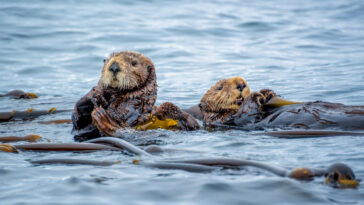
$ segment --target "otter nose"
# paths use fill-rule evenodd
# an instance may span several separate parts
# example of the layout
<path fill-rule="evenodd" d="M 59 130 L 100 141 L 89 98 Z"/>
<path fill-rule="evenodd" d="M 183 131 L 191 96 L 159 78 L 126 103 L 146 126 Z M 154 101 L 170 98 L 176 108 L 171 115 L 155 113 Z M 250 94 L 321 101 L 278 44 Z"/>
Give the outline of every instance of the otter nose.
<path fill-rule="evenodd" d="M 109 70 L 113 72 L 115 74 L 120 71 L 120 68 L 117 62 L 113 62 L 109 68 Z"/>
<path fill-rule="evenodd" d="M 243 83 L 241 82 L 237 85 L 237 89 L 241 91 L 243 91 L 243 89 L 247 86 Z"/>

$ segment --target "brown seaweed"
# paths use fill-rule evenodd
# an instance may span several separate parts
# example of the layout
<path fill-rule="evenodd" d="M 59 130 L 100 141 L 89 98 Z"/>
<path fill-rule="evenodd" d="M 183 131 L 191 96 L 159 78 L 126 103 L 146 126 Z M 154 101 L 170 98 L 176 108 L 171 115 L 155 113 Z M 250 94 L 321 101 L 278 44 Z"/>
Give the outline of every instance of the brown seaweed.
<path fill-rule="evenodd" d="M 82 165 L 87 165 L 104 166 L 109 166 L 120 163 L 120 161 L 119 160 L 113 161 L 101 161 L 93 160 L 75 159 L 59 158 L 56 158 L 52 159 L 34 160 L 30 161 L 30 163 L 39 165 L 44 164 L 63 164 Z"/>
<path fill-rule="evenodd" d="M 70 119 L 64 119 L 62 120 L 54 120 L 46 121 L 38 122 L 41 124 L 67 124 L 72 123 L 72 120 Z"/>
<path fill-rule="evenodd" d="M 32 99 L 37 98 L 39 97 L 35 94 L 30 92 L 31 93 L 25 93 L 24 91 L 18 90 L 13 90 L 5 94 L 0 94 L 0 97 L 11 97 L 15 99 Z"/>
<path fill-rule="evenodd" d="M 324 130 L 285 130 L 281 131 L 271 131 L 267 132 L 255 133 L 252 135 L 265 135 L 282 138 L 299 138 L 318 137 L 322 137 L 341 136 L 364 136 L 364 133 L 362 132 L 339 131 Z"/>
<path fill-rule="evenodd" d="M 11 142 L 26 141 L 31 142 L 35 142 L 39 140 L 40 138 L 41 140 L 41 136 L 37 135 L 29 135 L 20 137 L 16 136 L 6 136 L 0 137 L 0 142 L 6 143 Z"/>
<path fill-rule="evenodd" d="M 135 164 L 153 168 L 164 169 L 174 169 L 187 171 L 192 172 L 210 172 L 218 169 L 215 167 L 208 166 L 204 165 L 187 163 L 169 162 L 145 162 L 137 160 L 134 160 L 133 163 Z"/>
<path fill-rule="evenodd" d="M 130 143 L 122 139 L 113 137 L 99 137 L 101 138 L 92 139 L 85 142 L 94 143 L 107 143 L 112 145 L 113 146 L 118 147 L 118 148 L 127 150 L 137 155 L 152 156 L 152 155 Z"/>
<path fill-rule="evenodd" d="M 36 118 L 40 116 L 57 113 L 66 112 L 71 111 L 69 110 L 56 110 L 56 108 L 52 108 L 48 110 L 39 110 L 29 109 L 26 111 L 18 111 L 14 110 L 11 112 L 0 112 L 0 122 L 7 122 L 13 120 L 27 120 Z"/>
<path fill-rule="evenodd" d="M 47 143 L 40 143 L 36 144 L 32 144 L 14 145 L 15 148 L 20 150 L 29 151 L 93 151 L 104 150 L 118 151 L 122 150 L 118 148 L 105 145 L 92 143 L 57 143 L 53 144 Z"/>

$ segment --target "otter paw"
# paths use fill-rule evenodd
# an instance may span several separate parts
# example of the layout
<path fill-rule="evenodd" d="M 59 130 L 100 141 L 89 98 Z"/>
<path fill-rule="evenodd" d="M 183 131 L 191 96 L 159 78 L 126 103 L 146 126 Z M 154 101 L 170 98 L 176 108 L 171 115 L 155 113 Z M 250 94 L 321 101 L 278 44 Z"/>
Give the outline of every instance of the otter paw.
<path fill-rule="evenodd" d="M 92 113 L 92 119 L 93 123 L 98 129 L 100 131 L 106 135 L 111 136 L 113 136 L 117 129 L 121 128 L 120 127 L 117 122 L 108 115 L 106 111 L 101 107 L 97 107 Z"/>
<path fill-rule="evenodd" d="M 92 96 L 91 101 L 95 108 L 96 107 L 100 107 L 98 106 L 106 107 L 107 103 L 108 104 L 106 100 L 102 95 L 103 94 L 96 93 Z"/>
<path fill-rule="evenodd" d="M 275 92 L 269 89 L 263 89 L 258 92 L 260 93 L 264 96 L 265 100 L 264 103 L 261 104 L 264 104 L 266 103 L 275 96 L 277 96 Z"/>
<path fill-rule="evenodd" d="M 157 118 L 161 120 L 170 119 L 177 120 L 178 122 L 177 129 L 186 130 L 195 130 L 200 128 L 200 127 L 197 121 L 189 114 L 183 111 L 177 106 L 172 103 L 168 102 L 165 102 L 159 106 L 154 114 Z"/>
<path fill-rule="evenodd" d="M 249 97 L 250 97 L 251 101 L 255 102 L 260 108 L 266 101 L 266 97 L 265 99 L 264 95 L 259 92 L 253 92 L 255 93 L 251 93 Z"/>
<path fill-rule="evenodd" d="M 189 114 L 187 114 L 187 116 L 185 124 L 186 130 L 195 130 L 200 129 L 200 125 L 199 124 L 194 117 Z"/>
<path fill-rule="evenodd" d="M 156 110 L 154 115 L 159 118 L 157 119 L 163 120 L 169 118 L 177 120 L 179 120 L 182 113 L 182 112 L 178 106 L 174 105 L 175 104 L 168 102 L 166 102 L 162 104 L 156 109 Z"/>

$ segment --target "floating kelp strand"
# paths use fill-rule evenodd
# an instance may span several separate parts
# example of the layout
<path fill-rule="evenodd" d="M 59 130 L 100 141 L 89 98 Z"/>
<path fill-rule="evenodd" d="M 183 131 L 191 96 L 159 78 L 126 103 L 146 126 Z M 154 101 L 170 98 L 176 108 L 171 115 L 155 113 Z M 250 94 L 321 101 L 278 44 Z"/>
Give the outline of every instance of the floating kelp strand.
<path fill-rule="evenodd" d="M 133 163 L 135 164 L 153 168 L 164 169 L 174 169 L 187 171 L 192 172 L 209 172 L 219 169 L 216 167 L 206 166 L 204 165 L 187 163 L 161 162 L 147 162 L 136 160 L 134 160 Z"/>
<path fill-rule="evenodd" d="M 101 138 L 97 138 L 86 141 L 84 142 L 93 143 L 107 143 L 117 147 L 123 149 L 127 150 L 137 155 L 152 156 L 154 155 L 152 155 L 130 143 L 122 139 L 113 137 L 99 137 Z"/>
<path fill-rule="evenodd" d="M 83 159 L 59 158 L 55 158 L 53 159 L 49 159 L 35 160 L 31 160 L 30 163 L 35 164 L 41 165 L 42 164 L 65 164 L 82 165 L 86 165 L 105 166 L 109 166 L 120 163 L 120 161 L 119 160 L 113 161 L 106 161 L 88 160 Z"/>
<path fill-rule="evenodd" d="M 322 137 L 341 136 L 364 136 L 364 133 L 362 132 L 339 131 L 329 130 L 283 130 L 281 131 L 272 131 L 255 133 L 252 135 L 265 135 L 282 138 L 299 138 L 318 137 Z"/>
<path fill-rule="evenodd" d="M 35 135 L 31 134 L 33 135 L 21 136 L 23 137 L 13 136 L 6 136 L 0 137 L 0 142 L 6 143 L 11 142 L 25 141 L 34 142 L 39 141 L 37 140 L 41 139 L 41 136 L 37 135 Z"/>
<path fill-rule="evenodd" d="M 31 151 L 93 151 L 104 150 L 117 151 L 122 150 L 118 148 L 105 145 L 92 143 L 60 143 L 56 144 L 44 143 L 40 143 L 38 144 L 32 144 L 14 145 L 15 148 L 20 150 Z"/>

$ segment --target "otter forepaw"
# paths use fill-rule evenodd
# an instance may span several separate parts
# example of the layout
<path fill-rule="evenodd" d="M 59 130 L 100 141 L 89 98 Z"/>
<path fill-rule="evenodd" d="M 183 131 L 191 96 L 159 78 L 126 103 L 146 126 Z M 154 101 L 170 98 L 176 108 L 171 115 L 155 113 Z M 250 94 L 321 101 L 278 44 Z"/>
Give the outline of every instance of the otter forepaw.
<path fill-rule="evenodd" d="M 98 106 L 106 107 L 107 103 L 108 104 L 105 98 L 100 94 L 98 93 L 96 93 L 92 96 L 91 101 L 93 103 L 94 107 L 100 107 Z"/>
<path fill-rule="evenodd" d="M 102 107 L 98 107 L 91 113 L 92 117 L 93 123 L 98 129 L 100 131 L 106 135 L 111 136 L 113 136 L 117 129 L 121 128 L 117 122 L 108 115 L 106 111 Z"/>
<path fill-rule="evenodd" d="M 179 121 L 178 125 L 178 129 L 185 130 L 195 130 L 200 128 L 200 127 L 197 121 L 189 114 L 183 111 L 177 106 L 172 103 L 168 102 L 164 103 L 158 107 L 154 115 L 160 119 L 160 120 L 164 120 L 170 118 Z"/>
<path fill-rule="evenodd" d="M 185 126 L 187 130 L 195 130 L 200 129 L 200 126 L 196 119 L 191 115 L 189 114 L 187 114 L 186 119 Z"/>
<path fill-rule="evenodd" d="M 155 113 L 153 114 L 161 120 L 168 119 L 166 118 L 171 118 L 177 120 L 179 119 L 182 112 L 179 107 L 170 102 L 166 102 L 157 107 Z"/>
<path fill-rule="evenodd" d="M 266 101 L 266 99 L 262 93 L 258 92 L 253 92 L 255 93 L 251 93 L 249 97 L 250 97 L 251 101 L 255 102 L 260 108 Z"/>
<path fill-rule="evenodd" d="M 261 93 L 264 97 L 265 99 L 263 103 L 261 104 L 265 104 L 266 103 L 274 97 L 277 96 L 275 92 L 273 90 L 267 89 L 263 89 L 258 92 Z"/>

